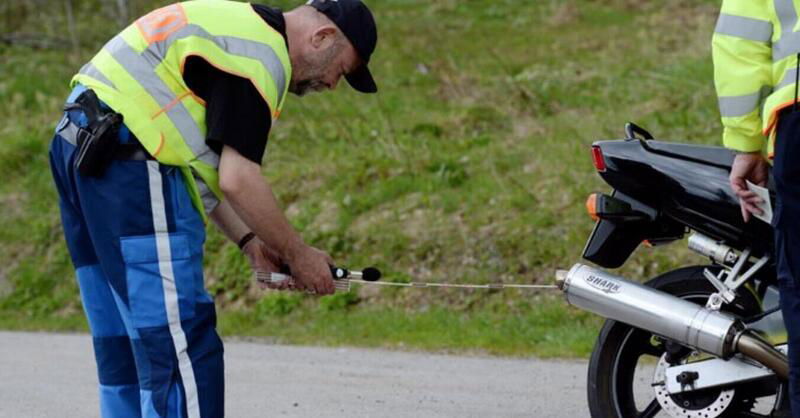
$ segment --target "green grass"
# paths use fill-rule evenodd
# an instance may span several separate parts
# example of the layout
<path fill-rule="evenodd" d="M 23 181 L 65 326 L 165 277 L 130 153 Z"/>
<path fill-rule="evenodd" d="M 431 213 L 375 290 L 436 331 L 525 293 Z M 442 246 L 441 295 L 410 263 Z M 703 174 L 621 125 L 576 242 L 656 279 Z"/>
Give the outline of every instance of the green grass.
<path fill-rule="evenodd" d="M 299 311 L 295 314 L 273 315 L 260 315 L 251 311 L 244 312 L 234 311 L 222 316 L 220 327 L 223 336 L 269 337 L 271 341 L 290 344 L 310 344 L 332 346 L 354 346 L 456 352 L 473 352 L 517 356 L 535 354 L 546 357 L 587 356 L 595 339 L 599 321 L 584 314 L 575 312 L 561 304 L 555 305 L 548 303 L 535 307 L 529 306 L 519 309 L 515 315 L 482 310 L 470 312 L 457 312 L 438 307 L 431 307 L 429 311 L 415 312 L 397 308 L 383 309 L 375 306 L 365 307 L 349 311 L 330 310 L 322 308 Z"/>
<path fill-rule="evenodd" d="M 390 279 L 474 283 L 503 282 L 544 283 L 552 280 L 554 270 L 576 263 L 592 226 L 582 206 L 589 192 L 608 189 L 594 172 L 588 150 L 594 140 L 620 138 L 624 122 L 634 120 L 661 138 L 718 145 L 721 133 L 713 86 L 709 43 L 718 7 L 711 0 L 638 2 L 629 0 L 521 1 L 513 0 L 383 0 L 371 2 L 380 28 L 380 44 L 371 64 L 382 92 L 375 96 L 358 95 L 343 84 L 337 92 L 301 99 L 291 97 L 271 138 L 263 170 L 291 219 L 309 243 L 330 252 L 341 266 L 378 265 Z M 352 295 L 322 298 L 266 294 L 251 283 L 246 262 L 217 231 L 209 230 L 206 265 L 207 286 L 219 305 L 223 335 L 269 336 L 286 343 L 374 346 L 519 355 L 586 356 L 601 321 L 566 306 L 560 298 L 516 291 L 381 290 L 362 288 Z M 71 75 L 117 30 L 102 12 L 80 24 L 80 50 L 45 50 L 0 45 L 0 112 L 7 122 L 0 126 L 0 161 L 8 179 L 0 184 L 0 201 L 5 211 L 0 223 L 0 328 L 66 330 L 83 329 L 79 297 L 61 234 L 55 192 L 48 173 L 47 148 Z M 701 263 L 679 243 L 666 248 L 639 250 L 619 273 L 642 280 L 681 265 Z M 46 34 L 58 34 L 58 15 L 43 21 L 30 15 L 25 22 Z M 77 3 L 82 11 L 98 6 L 89 0 Z M 140 11 L 147 9 L 146 1 L 137 1 Z M 284 7 L 300 2 L 276 1 Z"/>

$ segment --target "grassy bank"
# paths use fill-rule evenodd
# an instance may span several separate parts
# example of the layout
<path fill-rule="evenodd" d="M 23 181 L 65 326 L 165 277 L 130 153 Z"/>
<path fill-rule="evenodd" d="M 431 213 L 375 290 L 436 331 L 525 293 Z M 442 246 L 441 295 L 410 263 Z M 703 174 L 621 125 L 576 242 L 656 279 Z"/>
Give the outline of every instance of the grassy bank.
<path fill-rule="evenodd" d="M 592 226 L 582 207 L 589 192 L 606 189 L 592 168 L 587 146 L 594 140 L 620 137 L 624 121 L 633 120 L 660 136 L 687 142 L 717 144 L 721 135 L 713 88 L 709 41 L 717 10 L 716 2 L 703 0 L 638 2 L 626 0 L 520 1 L 504 0 L 373 0 L 381 40 L 372 64 L 382 92 L 376 96 L 358 95 L 343 84 L 338 92 L 289 101 L 270 140 L 263 170 L 291 219 L 309 243 L 329 251 L 340 265 L 359 267 L 376 264 L 392 280 L 543 283 L 552 280 L 554 270 L 576 262 Z M 362 290 L 320 299 L 302 295 L 266 294 L 252 285 L 246 262 L 216 231 L 209 230 L 206 265 L 207 285 L 219 305 L 223 334 L 265 336 L 290 343 L 363 345 L 498 353 L 581 356 L 586 355 L 600 321 L 565 306 L 560 298 L 515 291 Z M 0 160 L 8 180 L 0 184 L 0 319 L 0 327 L 18 329 L 82 329 L 79 297 L 60 230 L 55 192 L 48 173 L 47 148 L 71 75 L 119 28 L 89 0 L 77 3 L 79 49 L 0 44 L 0 110 L 8 122 L 0 126 Z M 699 262 L 680 243 L 664 248 L 639 250 L 621 273 L 644 280 L 677 265 Z M 58 37 L 64 21 L 27 12 L 27 29 Z M 0 19 L 0 33 L 20 31 L 6 19 Z M 300 2 L 277 1 L 283 8 Z M 144 11 L 148 2 L 133 2 Z"/>

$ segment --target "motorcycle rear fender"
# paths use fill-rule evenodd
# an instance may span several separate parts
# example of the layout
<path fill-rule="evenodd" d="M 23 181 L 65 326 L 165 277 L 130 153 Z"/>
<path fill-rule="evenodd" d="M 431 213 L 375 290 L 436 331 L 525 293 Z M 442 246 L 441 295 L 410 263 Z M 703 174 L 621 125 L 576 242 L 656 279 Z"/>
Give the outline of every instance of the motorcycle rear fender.
<path fill-rule="evenodd" d="M 618 199 L 628 203 L 637 212 L 648 215 L 646 219 L 622 218 L 605 219 L 601 217 L 597 222 L 583 252 L 583 258 L 605 268 L 617 268 L 623 265 L 634 251 L 642 242 L 647 241 L 655 245 L 671 242 L 682 238 L 686 228 L 675 221 L 660 215 L 656 210 L 615 190 L 612 195 L 614 199 Z"/>

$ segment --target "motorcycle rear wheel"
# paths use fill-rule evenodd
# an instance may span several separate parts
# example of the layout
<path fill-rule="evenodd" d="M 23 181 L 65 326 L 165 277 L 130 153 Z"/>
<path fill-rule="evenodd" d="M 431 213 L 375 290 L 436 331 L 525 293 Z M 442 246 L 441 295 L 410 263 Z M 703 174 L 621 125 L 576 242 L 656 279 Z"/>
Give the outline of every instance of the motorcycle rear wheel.
<path fill-rule="evenodd" d="M 637 367 L 643 359 L 659 360 L 666 350 L 664 342 L 649 332 L 617 321 L 607 320 L 597 340 L 589 365 L 587 388 L 590 411 L 593 418 L 639 418 L 668 417 L 653 394 L 652 400 L 638 403 L 634 391 L 637 383 L 635 375 Z M 777 384 L 770 386 L 760 385 L 756 386 L 744 384 L 736 387 L 734 400 L 719 417 L 756 417 L 789 416 L 785 385 Z M 671 271 L 648 281 L 646 285 L 699 304 L 705 304 L 709 296 L 717 290 L 703 276 L 703 269 L 708 268 L 715 272 L 718 267 L 694 266 Z M 741 296 L 732 304 L 724 306 L 722 310 L 738 316 L 749 316 L 759 313 L 761 308 L 755 297 L 748 292 L 738 292 Z M 704 393 L 687 394 L 678 399 L 682 405 L 689 405 L 689 409 L 701 410 L 705 402 L 711 402 L 716 397 L 714 390 L 710 389 Z M 767 414 L 753 412 L 754 401 L 758 398 L 775 395 L 771 411 Z"/>

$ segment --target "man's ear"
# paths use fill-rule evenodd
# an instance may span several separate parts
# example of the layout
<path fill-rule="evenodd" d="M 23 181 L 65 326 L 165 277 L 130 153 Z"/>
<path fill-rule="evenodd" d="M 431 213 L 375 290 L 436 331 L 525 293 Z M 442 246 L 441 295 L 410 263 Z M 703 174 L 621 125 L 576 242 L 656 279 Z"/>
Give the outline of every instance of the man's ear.
<path fill-rule="evenodd" d="M 329 25 L 324 26 L 316 30 L 312 36 L 311 45 L 314 49 L 319 50 L 325 50 L 332 46 L 335 42 L 336 37 L 338 29 Z"/>

